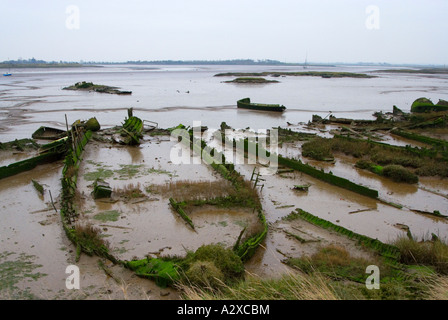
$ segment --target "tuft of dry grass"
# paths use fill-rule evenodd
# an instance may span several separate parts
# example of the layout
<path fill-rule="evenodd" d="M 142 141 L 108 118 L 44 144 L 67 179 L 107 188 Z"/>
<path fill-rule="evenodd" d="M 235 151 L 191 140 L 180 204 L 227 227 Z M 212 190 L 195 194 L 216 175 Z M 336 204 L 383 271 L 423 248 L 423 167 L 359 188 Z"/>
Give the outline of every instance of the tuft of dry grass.
<path fill-rule="evenodd" d="M 428 281 L 429 292 L 428 296 L 428 300 L 448 300 L 448 277 L 446 276 L 437 276 Z"/>
<path fill-rule="evenodd" d="M 277 279 L 263 279 L 254 275 L 250 275 L 246 280 L 231 286 L 222 283 L 220 289 L 211 290 L 189 285 L 180 285 L 179 288 L 183 294 L 183 298 L 187 300 L 278 300 L 340 300 L 337 296 L 326 278 L 318 274 L 310 275 L 303 275 L 299 273 L 288 273 Z"/>
<path fill-rule="evenodd" d="M 79 223 L 75 225 L 75 236 L 78 244 L 80 244 L 87 253 L 90 254 L 101 248 L 108 250 L 110 245 L 108 241 L 104 240 L 101 236 L 101 228 L 96 227 L 89 223 Z"/>
<path fill-rule="evenodd" d="M 179 181 L 170 182 L 163 185 L 155 185 L 151 186 L 151 192 L 157 193 L 169 198 L 174 198 L 177 202 L 187 201 L 204 200 L 213 198 L 224 197 L 237 194 L 231 184 L 227 181 L 201 181 L 181 180 Z"/>
<path fill-rule="evenodd" d="M 399 248 L 401 255 L 401 262 L 407 264 L 413 265 L 417 264 L 433 266 L 437 272 L 444 274 L 448 274 L 448 245 L 440 240 L 441 239 L 422 241 L 417 241 L 413 239 L 409 239 L 408 237 L 399 237 L 394 243 L 395 246 Z"/>
<path fill-rule="evenodd" d="M 132 183 L 120 188 L 114 188 L 113 191 L 114 195 L 115 195 L 121 198 L 130 199 L 139 198 L 144 197 L 144 194 L 141 189 L 140 183 L 139 182 L 136 186 Z"/>

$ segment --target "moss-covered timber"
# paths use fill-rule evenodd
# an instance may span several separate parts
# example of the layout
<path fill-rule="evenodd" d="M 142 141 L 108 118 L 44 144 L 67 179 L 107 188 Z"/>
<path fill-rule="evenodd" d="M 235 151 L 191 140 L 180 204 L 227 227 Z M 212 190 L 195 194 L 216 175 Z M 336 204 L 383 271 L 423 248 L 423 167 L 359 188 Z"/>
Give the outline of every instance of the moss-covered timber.
<path fill-rule="evenodd" d="M 128 95 L 132 94 L 132 91 L 121 91 L 114 87 L 103 85 L 93 84 L 95 83 L 83 81 L 81 82 L 75 83 L 74 85 L 62 88 L 65 90 L 89 91 L 92 91 L 100 93 L 105 93 L 121 95 Z"/>
<path fill-rule="evenodd" d="M 32 158 L 17 162 L 11 164 L 6 166 L 0 167 L 0 179 L 8 177 L 27 171 L 31 170 L 35 168 L 40 165 L 53 162 L 59 160 L 63 157 L 63 154 L 56 152 L 49 152 L 37 156 Z"/>
<path fill-rule="evenodd" d="M 433 103 L 430 99 L 422 97 L 415 100 L 411 106 L 411 112 L 415 113 L 419 113 L 435 111 L 437 112 L 441 111 L 445 111 L 448 110 L 448 104 L 445 100 L 441 100 L 436 104 Z"/>
<path fill-rule="evenodd" d="M 170 203 L 171 205 L 175 210 L 183 219 L 183 220 L 187 222 L 194 231 L 195 229 L 194 225 L 191 219 L 185 212 L 182 208 L 173 198 L 169 198 Z"/>
<path fill-rule="evenodd" d="M 283 112 L 286 108 L 285 106 L 277 104 L 269 104 L 251 103 L 251 102 L 250 98 L 245 98 L 237 101 L 237 107 L 239 108 L 256 110 L 265 111 Z"/>
<path fill-rule="evenodd" d="M 8 177 L 27 171 L 31 170 L 35 168 L 39 165 L 53 162 L 62 159 L 67 149 L 67 138 L 62 138 L 51 143 L 41 146 L 40 150 L 40 154 L 34 157 L 20 161 L 16 162 L 6 166 L 0 167 L 0 179 Z"/>
<path fill-rule="evenodd" d="M 167 287 L 175 282 L 180 279 L 178 267 L 174 262 L 170 261 L 166 261 L 162 259 L 152 258 L 148 258 L 137 260 L 127 261 L 123 264 L 129 269 L 134 271 L 138 276 L 154 280 L 156 284 L 162 287 Z"/>
<path fill-rule="evenodd" d="M 434 138 L 403 130 L 397 129 L 393 129 L 391 133 L 405 138 L 408 139 L 425 143 L 441 149 L 445 151 L 446 149 L 448 152 L 448 141 Z"/>
<path fill-rule="evenodd" d="M 142 136 L 143 125 L 143 121 L 139 118 L 134 116 L 130 116 L 129 118 L 125 119 L 125 122 L 124 122 L 121 130 L 122 134 L 125 138 L 123 142 L 124 144 L 131 145 L 139 145 L 140 143 L 140 139 Z"/>
<path fill-rule="evenodd" d="M 303 163 L 299 160 L 292 159 L 288 158 L 278 155 L 278 164 L 284 166 L 291 168 L 309 175 L 320 180 L 345 189 L 373 198 L 378 198 L 378 191 L 367 187 L 356 184 L 349 180 L 334 175 L 330 173 L 326 173 L 311 166 Z M 260 145 L 250 142 L 247 138 L 244 141 L 244 147 L 247 152 L 255 151 L 257 156 L 261 156 L 265 154 L 269 156 L 271 154 L 266 150 L 259 150 L 262 148 L 258 146 Z M 234 140 L 234 146 L 236 143 Z"/>
<path fill-rule="evenodd" d="M 359 194 L 373 198 L 378 198 L 378 191 L 355 183 L 347 179 L 336 176 L 330 173 L 326 173 L 311 166 L 303 163 L 299 160 L 290 159 L 278 155 L 278 163 L 309 175 L 320 180 L 342 188 L 355 192 Z"/>
<path fill-rule="evenodd" d="M 201 155 L 203 161 L 209 165 L 219 173 L 220 173 L 222 177 L 231 182 L 236 191 L 243 194 L 245 188 L 249 188 L 249 185 L 245 183 L 243 178 L 235 169 L 233 163 L 227 163 L 224 155 L 214 149 L 210 149 L 204 141 L 196 138 L 193 135 L 193 130 L 188 131 L 190 132 L 183 131 L 182 143 L 186 143 L 189 142 L 189 147 L 191 147 L 195 153 Z M 242 243 L 240 243 L 241 234 L 233 249 L 241 259 L 241 260 L 246 261 L 252 257 L 256 250 L 267 235 L 268 229 L 268 225 L 262 209 L 261 204 L 258 199 L 257 203 L 252 204 L 254 208 L 258 213 L 258 217 L 263 227 L 261 231 L 256 233 L 248 238 Z M 220 158 L 220 161 L 215 160 Z M 180 125 L 179 128 L 184 127 Z"/>
<path fill-rule="evenodd" d="M 68 150 L 64 162 L 65 164 L 62 173 L 61 186 L 62 184 L 60 216 L 61 214 L 63 228 L 67 236 L 77 248 L 77 251 L 81 251 L 89 255 L 94 254 L 107 259 L 115 263 L 119 261 L 109 253 L 109 249 L 105 242 L 99 238 L 96 230 L 91 226 L 76 226 L 74 223 L 78 214 L 74 203 L 74 199 L 77 188 L 77 175 L 83 151 L 92 135 L 92 131 L 72 130 L 74 141 L 70 136 Z"/>
<path fill-rule="evenodd" d="M 34 139 L 49 140 L 56 140 L 64 137 L 67 136 L 67 132 L 63 130 L 60 129 L 43 126 L 42 126 L 36 130 L 32 135 L 33 140 Z"/>
<path fill-rule="evenodd" d="M 258 217 L 261 222 L 263 226 L 262 231 L 253 235 L 240 244 L 238 240 L 236 244 L 235 243 L 234 249 L 235 253 L 240 257 L 243 262 L 247 260 L 254 255 L 256 250 L 266 237 L 268 230 L 268 225 L 265 216 L 261 210 L 258 212 Z"/>
<path fill-rule="evenodd" d="M 297 209 L 291 213 L 315 225 L 319 226 L 323 228 L 332 230 L 344 235 L 351 239 L 357 240 L 359 244 L 363 246 L 374 250 L 384 257 L 396 262 L 400 259 L 400 252 L 398 248 L 392 245 L 384 243 L 376 239 L 371 238 L 354 232 L 343 227 L 337 225 L 313 215 L 301 209 Z"/>
<path fill-rule="evenodd" d="M 268 80 L 264 78 L 252 77 L 239 77 L 235 79 L 230 81 L 225 81 L 225 83 L 229 83 L 256 84 L 274 83 L 278 83 L 280 81 L 274 80 Z"/>

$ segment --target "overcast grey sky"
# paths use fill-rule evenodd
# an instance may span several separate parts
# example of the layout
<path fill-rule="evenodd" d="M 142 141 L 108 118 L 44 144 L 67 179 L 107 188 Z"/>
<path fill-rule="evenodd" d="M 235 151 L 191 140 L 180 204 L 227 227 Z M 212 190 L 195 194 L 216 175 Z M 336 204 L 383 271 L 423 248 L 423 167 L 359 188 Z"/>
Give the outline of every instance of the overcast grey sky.
<path fill-rule="evenodd" d="M 129 0 L 125 1 L 103 0 L 0 0 L 0 60 L 33 58 L 47 60 L 86 61 L 171 60 L 272 59 L 288 62 L 304 62 L 307 55 L 309 62 L 376 62 L 430 64 L 448 64 L 448 0 L 218 0 Z"/>

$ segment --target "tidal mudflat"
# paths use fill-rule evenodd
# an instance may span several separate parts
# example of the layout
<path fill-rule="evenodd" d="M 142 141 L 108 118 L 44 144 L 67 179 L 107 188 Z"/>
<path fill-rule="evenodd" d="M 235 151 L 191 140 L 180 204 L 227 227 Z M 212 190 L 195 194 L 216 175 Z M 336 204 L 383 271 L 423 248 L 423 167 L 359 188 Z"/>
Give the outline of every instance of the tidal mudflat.
<path fill-rule="evenodd" d="M 400 127 L 400 121 L 385 115 L 383 122 L 370 119 L 367 124 L 352 117 L 348 124 L 339 118 L 311 118 L 306 122 L 291 121 L 289 110 L 288 121 L 282 116 L 270 117 L 255 111 L 239 112 L 244 119 L 268 117 L 271 124 L 266 130 L 280 129 L 280 143 L 277 152 L 282 159 L 275 174 L 259 174 L 266 168 L 260 163 L 229 163 L 223 166 L 206 164 L 196 152 L 206 145 L 213 147 L 216 153 L 226 150 L 218 128 L 202 134 L 203 142 L 193 151 L 186 144 L 180 147 L 193 160 L 188 164 L 179 164 L 173 161 L 173 150 L 179 152 L 179 141 L 171 135 L 173 127 L 142 131 L 136 145 L 127 145 L 115 137 L 122 132 L 127 107 L 99 111 L 87 109 L 74 112 L 82 119 L 111 112 L 107 125 L 92 133 L 82 148 L 77 148 L 76 167 L 67 175 L 67 157 L 0 180 L 0 197 L 4 199 L 2 212 L 1 241 L 3 249 L 0 260 L 2 277 L 1 297 L 7 299 L 184 299 L 185 287 L 167 285 L 172 269 L 197 280 L 197 268 L 221 278 L 225 269 L 216 270 L 218 262 L 204 263 L 202 248 L 217 244 L 243 257 L 246 278 L 256 277 L 278 279 L 299 269 L 309 272 L 302 259 L 309 257 L 314 264 L 324 251 L 372 262 L 381 256 L 402 272 L 391 275 L 398 279 L 404 274 L 416 274 L 398 256 L 394 241 L 401 237 L 429 243 L 446 242 L 448 206 L 448 189 L 444 175 L 446 164 L 444 144 L 446 132 L 443 122 L 444 112 L 432 118 L 414 114 L 414 128 Z M 69 203 L 76 213 L 74 225 L 88 225 L 108 248 L 107 256 L 96 253 L 90 255 L 65 231 L 66 225 L 61 214 L 66 203 L 60 178 L 68 176 L 77 184 Z M 388 153 L 382 149 L 384 143 L 397 152 L 412 154 L 418 161 L 407 167 L 404 155 L 400 165 L 418 176 L 418 183 L 396 182 L 382 172 L 390 164 L 383 161 Z M 38 155 L 44 142 L 37 140 L 37 145 L 26 147 L 18 142 L 9 145 L 1 150 L 0 165 L 5 166 Z M 231 133 L 230 139 L 262 135 L 250 129 L 251 123 L 234 125 L 230 116 L 221 126 Z M 81 290 L 67 290 L 65 269 L 69 265 L 78 265 L 81 271 Z M 319 138 L 332 147 L 320 158 L 310 151 L 312 141 Z M 340 274 L 336 276 L 359 285 L 365 279 L 365 270 L 356 270 L 356 275 Z M 112 194 L 106 197 L 94 197 L 97 183 L 107 185 Z M 348 142 L 365 144 L 362 155 L 350 153 Z M 241 265 L 232 263 L 235 278 L 241 279 Z M 434 173 L 423 166 L 428 159 L 435 160 Z M 34 99 L 27 115 L 40 114 Z M 194 114 L 209 113 L 220 108 L 214 107 L 205 111 L 195 107 Z M 148 112 L 136 107 L 133 115 L 147 117 Z M 28 122 L 30 136 L 37 127 L 37 120 Z M 368 167 L 359 167 L 359 160 L 370 161 Z M 128 98 L 106 95 L 106 100 Z M 235 108 L 230 106 L 218 111 L 226 113 Z M 64 120 L 50 121 L 64 127 Z M 346 181 L 352 182 L 348 189 L 342 185 Z M 429 264 L 432 273 L 441 272 Z M 383 156 L 375 158 L 372 150 Z M 6 114 L 12 115 L 12 108 L 7 109 Z M 2 93 L 9 96 L 11 88 Z M 246 87 L 240 90 L 260 90 Z M 19 122 L 20 114 L 12 119 Z M 183 108 L 173 107 L 172 112 Z M 77 92 L 82 95 L 95 93 Z"/>

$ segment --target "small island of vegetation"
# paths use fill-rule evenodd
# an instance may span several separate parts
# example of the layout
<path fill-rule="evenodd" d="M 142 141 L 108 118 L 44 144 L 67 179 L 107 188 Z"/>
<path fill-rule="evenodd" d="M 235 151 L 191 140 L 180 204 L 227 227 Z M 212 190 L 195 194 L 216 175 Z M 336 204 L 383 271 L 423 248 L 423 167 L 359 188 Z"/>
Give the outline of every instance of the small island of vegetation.
<path fill-rule="evenodd" d="M 92 91 L 102 93 L 106 93 L 122 95 L 128 95 L 132 94 L 132 91 L 123 91 L 119 90 L 115 87 L 109 87 L 111 86 L 93 84 L 92 82 L 88 82 L 82 81 L 84 82 L 79 82 L 74 85 L 68 87 L 62 88 L 65 90 L 69 90 L 88 91 Z"/>
<path fill-rule="evenodd" d="M 239 77 L 237 78 L 229 81 L 225 81 L 225 83 L 229 83 L 248 84 L 258 84 L 273 83 L 277 83 L 280 81 L 274 80 L 268 80 L 264 78 L 254 77 Z"/>

